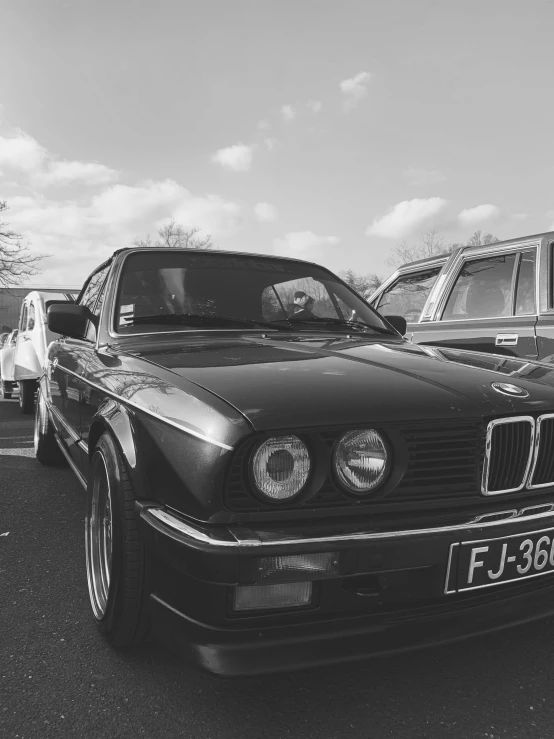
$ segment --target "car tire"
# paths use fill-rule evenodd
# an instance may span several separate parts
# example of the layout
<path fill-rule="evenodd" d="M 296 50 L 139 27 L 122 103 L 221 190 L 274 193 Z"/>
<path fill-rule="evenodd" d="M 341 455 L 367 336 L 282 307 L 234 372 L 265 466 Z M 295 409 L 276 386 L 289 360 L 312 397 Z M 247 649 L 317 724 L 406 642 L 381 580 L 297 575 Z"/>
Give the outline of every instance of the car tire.
<path fill-rule="evenodd" d="M 19 381 L 19 403 L 22 414 L 30 414 L 34 412 L 34 403 L 35 405 L 34 397 L 37 384 L 35 380 L 26 380 L 22 381 Z"/>
<path fill-rule="evenodd" d="M 8 400 L 12 398 L 12 388 L 9 382 L 2 381 L 2 398 Z"/>
<path fill-rule="evenodd" d="M 34 440 L 35 457 L 42 465 L 49 466 L 58 466 L 67 465 L 67 462 L 56 440 L 53 426 L 49 416 L 44 397 L 39 389 L 37 395 L 35 417 Z"/>
<path fill-rule="evenodd" d="M 112 436 L 105 432 L 96 445 L 90 462 L 86 501 L 85 534 L 87 579 L 91 604 L 95 621 L 101 633 L 113 646 L 126 647 L 138 644 L 150 636 L 150 605 L 151 581 L 150 570 L 146 547 L 139 537 L 137 516 L 135 512 L 135 497 L 129 476 Z"/>

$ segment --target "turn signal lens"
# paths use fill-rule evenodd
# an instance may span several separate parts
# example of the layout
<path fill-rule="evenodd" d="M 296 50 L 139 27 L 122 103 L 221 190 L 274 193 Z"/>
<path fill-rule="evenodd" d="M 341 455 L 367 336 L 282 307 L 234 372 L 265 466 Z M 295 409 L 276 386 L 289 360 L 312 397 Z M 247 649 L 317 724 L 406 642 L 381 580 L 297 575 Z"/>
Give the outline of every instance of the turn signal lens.
<path fill-rule="evenodd" d="M 388 453 L 383 437 L 373 429 L 360 430 L 348 432 L 342 436 L 335 447 L 334 456 L 334 466 L 340 482 L 351 492 L 359 494 L 364 494 L 372 491 L 382 483 L 386 475 L 388 467 Z"/>
<path fill-rule="evenodd" d="M 253 456 L 252 463 L 252 471 L 255 484 L 258 489 L 265 497 L 278 501 L 292 498 L 303 488 L 308 478 L 310 467 L 310 457 L 306 446 L 297 436 L 272 437 L 260 445 Z"/>
<path fill-rule="evenodd" d="M 311 581 L 301 583 L 287 583 L 270 585 L 236 586 L 233 607 L 235 611 L 264 610 L 292 607 L 297 607 L 309 605 L 311 601 L 312 587 Z"/>
<path fill-rule="evenodd" d="M 261 579 L 265 581 L 278 581 L 304 579 L 308 578 L 312 580 L 339 574 L 339 553 L 327 552 L 329 553 L 314 553 L 269 557 L 265 557 L 258 560 L 258 570 L 261 574 Z"/>

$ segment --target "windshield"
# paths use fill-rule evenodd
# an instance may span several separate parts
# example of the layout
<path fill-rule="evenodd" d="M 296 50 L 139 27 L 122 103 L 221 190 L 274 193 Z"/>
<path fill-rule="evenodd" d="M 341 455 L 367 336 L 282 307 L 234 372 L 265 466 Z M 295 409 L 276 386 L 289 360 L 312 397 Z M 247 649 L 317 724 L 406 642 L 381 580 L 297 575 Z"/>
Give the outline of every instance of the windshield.
<path fill-rule="evenodd" d="M 160 250 L 130 254 L 125 260 L 120 279 L 115 314 L 115 331 L 125 334 L 205 328 L 224 329 L 247 327 L 280 330 L 338 330 L 394 334 L 380 317 L 346 286 L 323 268 L 307 263 L 256 257 Z"/>

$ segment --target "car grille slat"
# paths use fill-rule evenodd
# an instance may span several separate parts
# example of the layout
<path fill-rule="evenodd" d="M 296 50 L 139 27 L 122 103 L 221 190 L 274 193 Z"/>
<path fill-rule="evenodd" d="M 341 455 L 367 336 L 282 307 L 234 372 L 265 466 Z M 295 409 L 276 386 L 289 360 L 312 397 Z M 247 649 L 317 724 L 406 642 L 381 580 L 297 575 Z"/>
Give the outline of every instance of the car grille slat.
<path fill-rule="evenodd" d="M 527 420 L 519 420 L 515 422 L 499 422 L 491 428 L 488 476 L 486 483 L 486 493 L 491 494 L 520 489 L 524 484 L 530 456 L 533 436 L 533 427 L 531 422 Z"/>
<path fill-rule="evenodd" d="M 532 481 L 532 486 L 546 485 L 554 483 L 554 418 L 548 417 L 540 420 L 539 445 Z"/>

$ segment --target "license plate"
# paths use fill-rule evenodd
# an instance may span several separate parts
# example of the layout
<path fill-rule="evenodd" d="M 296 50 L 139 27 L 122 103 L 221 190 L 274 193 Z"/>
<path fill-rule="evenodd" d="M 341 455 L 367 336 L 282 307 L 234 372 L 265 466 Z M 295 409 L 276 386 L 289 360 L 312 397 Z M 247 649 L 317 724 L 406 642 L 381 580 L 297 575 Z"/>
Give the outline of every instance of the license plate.
<path fill-rule="evenodd" d="M 480 589 L 502 584 L 541 576 L 554 572 L 554 527 L 530 533 L 516 534 L 504 537 L 452 544 L 450 549 L 445 588 L 447 594 L 463 591 Z"/>

